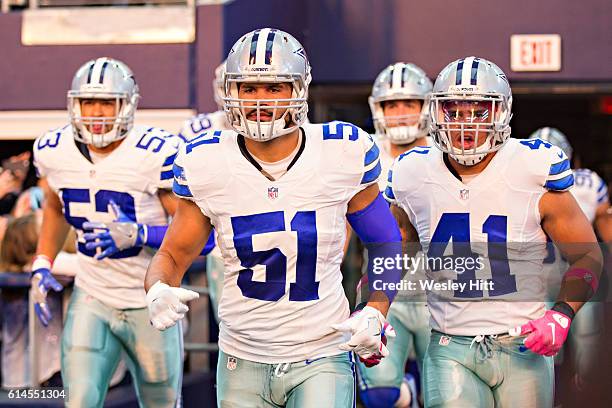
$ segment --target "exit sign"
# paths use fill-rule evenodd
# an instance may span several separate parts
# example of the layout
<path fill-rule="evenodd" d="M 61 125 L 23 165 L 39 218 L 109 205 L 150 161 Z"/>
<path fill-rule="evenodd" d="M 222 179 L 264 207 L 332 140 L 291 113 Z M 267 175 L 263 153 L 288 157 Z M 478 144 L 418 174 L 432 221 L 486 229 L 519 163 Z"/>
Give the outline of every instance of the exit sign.
<path fill-rule="evenodd" d="M 511 69 L 514 71 L 560 71 L 561 67 L 561 39 L 560 35 L 554 34 L 548 34 L 544 35 L 511 35 Z"/>

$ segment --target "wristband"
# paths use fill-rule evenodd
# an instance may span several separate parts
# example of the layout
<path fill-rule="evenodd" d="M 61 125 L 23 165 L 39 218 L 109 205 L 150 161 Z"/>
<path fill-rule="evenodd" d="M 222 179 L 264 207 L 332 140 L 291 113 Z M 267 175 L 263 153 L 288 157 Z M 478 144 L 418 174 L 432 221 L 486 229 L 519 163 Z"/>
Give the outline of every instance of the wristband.
<path fill-rule="evenodd" d="M 564 278 L 565 279 L 569 277 L 576 277 L 583 281 L 591 287 L 594 295 L 596 292 L 599 284 L 599 280 L 596 274 L 587 269 L 581 268 L 572 268 L 565 273 Z"/>
<path fill-rule="evenodd" d="M 551 310 L 561 313 L 568 317 L 571 320 L 573 320 L 575 315 L 575 311 L 573 309 L 568 303 L 561 301 L 555 303 Z"/>
<path fill-rule="evenodd" d="M 51 270 L 53 262 L 50 258 L 45 255 L 39 254 L 40 255 L 36 255 L 33 261 L 32 266 L 32 271 L 33 271 L 40 269 L 47 269 Z"/>

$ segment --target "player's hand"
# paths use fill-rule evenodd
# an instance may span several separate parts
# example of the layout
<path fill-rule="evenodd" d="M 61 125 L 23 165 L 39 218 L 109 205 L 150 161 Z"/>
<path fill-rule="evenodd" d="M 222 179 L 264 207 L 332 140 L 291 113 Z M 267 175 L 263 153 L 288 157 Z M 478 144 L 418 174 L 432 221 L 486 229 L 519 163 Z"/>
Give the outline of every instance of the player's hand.
<path fill-rule="evenodd" d="M 39 268 L 34 270 L 31 282 L 33 288 L 32 293 L 34 304 L 35 312 L 43 326 L 47 327 L 49 323 L 52 319 L 52 315 L 46 301 L 47 293 L 51 290 L 58 292 L 62 290 L 63 286 L 53 277 L 49 268 Z"/>
<path fill-rule="evenodd" d="M 332 325 L 333 330 L 350 333 L 351 337 L 349 341 L 340 345 L 340 349 L 347 351 L 353 351 L 359 356 L 360 360 L 369 367 L 377 364 L 385 357 L 390 354 L 386 346 L 387 337 L 395 337 L 395 332 L 392 326 L 386 322 L 384 317 L 381 312 L 371 306 L 367 306 L 360 310 L 355 312 L 345 321 L 341 323 Z"/>
<path fill-rule="evenodd" d="M 178 320 L 184 318 L 185 314 L 189 309 L 186 303 L 199 297 L 199 294 L 193 291 L 182 288 L 172 287 L 158 280 L 149 290 L 146 296 L 147 305 L 151 324 L 158 330 L 164 330 L 175 325 Z"/>
<path fill-rule="evenodd" d="M 525 346 L 533 352 L 545 356 L 552 356 L 556 355 L 563 345 L 568 335 L 571 323 L 571 319 L 564 314 L 554 310 L 547 310 L 543 317 L 529 322 L 508 331 L 511 336 L 517 336 L 528 335 L 524 341 Z"/>
<path fill-rule="evenodd" d="M 142 246 L 145 240 L 145 226 L 135 222 L 122 212 L 119 206 L 111 199 L 108 205 L 115 217 L 113 221 L 109 223 L 93 222 L 84 222 L 82 228 L 85 231 L 92 231 L 84 233 L 85 245 L 88 250 L 99 250 L 95 257 L 98 260 L 111 256 L 122 250 Z"/>

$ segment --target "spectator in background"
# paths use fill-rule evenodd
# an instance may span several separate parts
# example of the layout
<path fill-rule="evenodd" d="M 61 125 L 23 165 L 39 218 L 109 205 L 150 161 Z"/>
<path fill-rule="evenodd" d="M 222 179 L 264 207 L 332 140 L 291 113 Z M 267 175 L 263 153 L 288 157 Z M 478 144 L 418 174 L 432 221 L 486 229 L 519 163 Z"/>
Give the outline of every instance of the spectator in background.
<path fill-rule="evenodd" d="M 24 181 L 27 175 L 30 164 L 31 152 L 28 151 L 11 157 L 3 161 L 0 170 L 0 215 L 4 216 L 11 213 L 19 196 L 22 191 Z"/>

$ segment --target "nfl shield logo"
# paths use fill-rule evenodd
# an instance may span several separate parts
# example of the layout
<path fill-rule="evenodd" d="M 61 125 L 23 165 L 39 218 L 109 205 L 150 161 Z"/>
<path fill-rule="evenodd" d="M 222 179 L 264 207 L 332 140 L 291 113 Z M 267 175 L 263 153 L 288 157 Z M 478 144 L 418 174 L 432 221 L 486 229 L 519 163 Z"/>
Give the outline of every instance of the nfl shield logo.
<path fill-rule="evenodd" d="M 463 190 L 460 190 L 460 198 L 463 200 L 467 200 L 469 197 L 469 190 L 465 189 L 461 189 Z"/>
<path fill-rule="evenodd" d="M 276 187 L 268 187 L 268 198 L 270 199 L 274 199 L 278 198 L 278 188 Z"/>
<path fill-rule="evenodd" d="M 227 369 L 231 371 L 235 370 L 237 366 L 237 359 L 234 357 L 228 356 L 227 365 Z"/>

